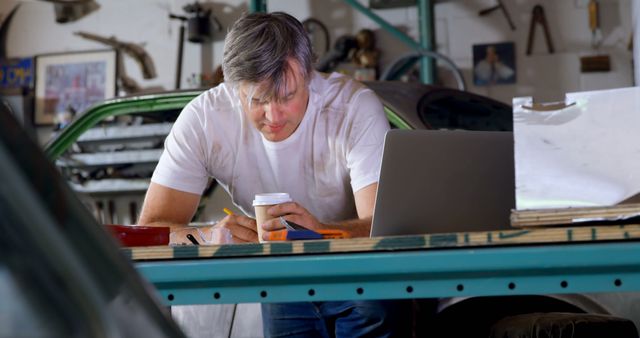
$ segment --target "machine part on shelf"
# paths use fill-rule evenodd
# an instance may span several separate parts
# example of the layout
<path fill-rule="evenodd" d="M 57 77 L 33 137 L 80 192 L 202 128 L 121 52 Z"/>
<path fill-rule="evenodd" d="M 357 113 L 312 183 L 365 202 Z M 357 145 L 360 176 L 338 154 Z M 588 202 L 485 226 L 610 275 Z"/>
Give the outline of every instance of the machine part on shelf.
<path fill-rule="evenodd" d="M 137 93 L 144 91 L 165 90 L 161 87 L 141 88 L 134 79 L 128 76 L 125 67 L 124 54 L 131 56 L 138 64 L 141 68 L 144 79 L 155 78 L 157 74 L 155 68 L 153 61 L 148 53 L 138 44 L 120 41 L 113 37 L 108 38 L 90 33 L 80 31 L 73 33 L 86 39 L 102 43 L 112 47 L 116 50 L 116 63 L 118 87 L 128 94 Z"/>
<path fill-rule="evenodd" d="M 99 9 L 100 5 L 92 0 L 82 1 L 54 1 L 44 0 L 46 1 L 54 3 L 55 18 L 57 23 L 65 23 L 72 22 L 76 21 L 85 16 Z"/>
<path fill-rule="evenodd" d="M 121 41 L 112 36 L 107 38 L 107 37 L 102 36 L 91 33 L 80 31 L 74 32 L 74 34 L 86 39 L 98 42 L 109 46 L 120 52 L 130 56 L 138 63 L 142 70 L 143 76 L 146 79 L 151 79 L 157 76 L 154 64 L 152 59 L 150 56 L 141 45 L 133 43 Z"/>
<path fill-rule="evenodd" d="M 404 69 L 406 64 L 416 62 L 421 57 L 425 56 L 440 60 L 452 71 L 457 83 L 458 90 L 466 91 L 466 83 L 460 70 L 451 59 L 444 55 L 434 51 L 422 50 L 418 51 L 410 52 L 401 56 L 391 63 L 382 74 L 380 77 L 381 80 L 392 80 L 397 77 L 399 70 Z"/>
<path fill-rule="evenodd" d="M 323 43 L 322 50 L 315 50 L 317 56 L 326 54 L 330 49 L 330 35 L 328 30 L 326 26 L 322 22 L 317 19 L 313 18 L 308 18 L 301 22 L 305 30 L 308 34 L 312 45 L 315 49 L 319 44 L 318 40 Z"/>
<path fill-rule="evenodd" d="M 497 0 L 497 5 L 491 7 L 486 9 L 480 10 L 478 13 L 479 16 L 485 16 L 498 9 L 500 9 L 507 20 L 511 30 L 516 30 L 516 27 L 512 20 L 510 15 L 507 10 L 502 0 Z"/>
<path fill-rule="evenodd" d="M 188 41 L 196 43 L 205 43 L 210 42 L 212 37 L 211 26 L 214 26 L 215 31 L 222 31 L 222 26 L 215 16 L 211 15 L 211 9 L 204 10 L 198 2 L 184 6 L 183 8 L 187 13 L 194 14 L 190 17 L 170 13 L 168 18 L 175 20 L 179 20 L 180 26 L 178 36 L 178 46 L 176 66 L 175 89 L 181 89 L 182 63 L 184 48 L 185 30 L 188 26 Z"/>
<path fill-rule="evenodd" d="M 358 49 L 355 52 L 353 56 L 353 61 L 356 65 L 367 68 L 377 68 L 379 59 L 380 51 L 376 48 L 375 43 L 375 36 L 373 31 L 368 29 L 361 29 L 356 35 L 356 40 Z"/>
<path fill-rule="evenodd" d="M 7 59 L 7 40 L 9 27 L 12 20 L 14 16 L 21 4 L 19 2 L 6 16 L 0 25 L 0 60 L 4 60 Z"/>
<path fill-rule="evenodd" d="M 325 54 L 318 62 L 316 66 L 316 70 L 323 72 L 328 72 L 334 69 L 340 61 L 347 59 L 353 52 L 357 47 L 357 43 L 356 38 L 352 36 L 344 35 L 337 39 L 332 50 Z"/>
<path fill-rule="evenodd" d="M 526 54 L 531 56 L 533 46 L 533 42 L 535 35 L 535 28 L 536 24 L 541 25 L 544 31 L 544 33 L 548 51 L 551 55 L 555 52 L 549 29 L 548 23 L 545 14 L 544 9 L 541 5 L 537 5 L 533 7 L 532 13 L 530 27 L 528 38 L 527 49 Z"/>
<path fill-rule="evenodd" d="M 212 15 L 212 9 L 204 9 L 197 0 L 195 3 L 186 5 L 183 7 L 184 11 L 192 15 L 191 17 L 187 19 L 188 33 L 188 41 L 196 43 L 206 43 L 211 41 L 212 37 L 211 27 L 213 27 L 216 32 L 220 32 L 222 30 L 222 26 L 215 16 Z"/>

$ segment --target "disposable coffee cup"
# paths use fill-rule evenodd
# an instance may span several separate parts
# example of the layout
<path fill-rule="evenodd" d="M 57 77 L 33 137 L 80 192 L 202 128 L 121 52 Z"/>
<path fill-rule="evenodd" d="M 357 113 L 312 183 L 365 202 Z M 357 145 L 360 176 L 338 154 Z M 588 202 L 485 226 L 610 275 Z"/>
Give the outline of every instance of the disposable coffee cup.
<path fill-rule="evenodd" d="M 266 242 L 262 237 L 264 231 L 261 226 L 265 222 L 271 218 L 267 213 L 267 210 L 271 207 L 275 205 L 292 201 L 288 193 L 265 193 L 261 194 L 256 194 L 253 203 L 255 210 L 258 238 L 260 243 Z"/>

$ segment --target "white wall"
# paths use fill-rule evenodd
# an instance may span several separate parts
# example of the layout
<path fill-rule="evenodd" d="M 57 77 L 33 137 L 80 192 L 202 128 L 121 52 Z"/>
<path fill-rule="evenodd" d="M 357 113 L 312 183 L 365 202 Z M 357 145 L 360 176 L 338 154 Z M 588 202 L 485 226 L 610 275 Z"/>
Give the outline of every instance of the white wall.
<path fill-rule="evenodd" d="M 631 34 L 631 0 L 600 0 L 602 26 L 605 43 L 599 52 L 610 54 L 613 64 L 611 73 L 581 74 L 579 70 L 579 56 L 597 53 L 590 48 L 590 33 L 588 28 L 586 0 L 512 0 L 504 1 L 517 27 L 515 33 L 509 29 L 502 14 L 497 11 L 486 17 L 478 17 L 477 11 L 495 4 L 494 0 L 437 1 L 435 12 L 438 50 L 453 58 L 466 75 L 468 84 L 472 84 L 472 44 L 511 41 L 515 41 L 517 50 L 517 84 L 488 87 L 470 87 L 472 91 L 508 102 L 515 96 L 533 96 L 541 100 L 561 99 L 565 92 L 627 86 L 632 84 L 631 51 L 626 49 Z M 82 30 L 143 44 L 155 62 L 158 78 L 143 81 L 140 69 L 131 58 L 126 58 L 126 71 L 143 87 L 161 86 L 166 89 L 173 89 L 177 57 L 178 23 L 168 19 L 169 12 L 184 14 L 182 7 L 192 1 L 185 0 L 99 0 L 101 9 L 76 22 L 65 24 L 55 23 L 52 3 L 31 0 L 23 2 L 9 29 L 7 52 L 9 56 L 28 56 L 45 53 L 99 49 L 102 45 L 74 36 L 73 32 Z M 332 41 L 344 34 L 353 34 L 363 27 L 376 30 L 383 68 L 398 56 L 411 50 L 388 33 L 380 30 L 376 24 L 339 0 L 269 0 L 268 5 L 269 11 L 284 10 L 303 20 L 311 16 L 326 23 L 330 30 Z M 182 88 L 190 87 L 186 80 L 193 73 L 209 72 L 221 63 L 223 34 L 218 33 L 213 44 L 203 45 L 185 42 Z M 553 56 L 546 53 L 542 31 L 537 31 L 533 56 L 524 56 L 532 6 L 539 2 L 545 7 L 556 52 Z M 376 11 L 384 18 L 417 39 L 418 21 L 416 7 Z M 226 29 L 243 12 L 248 11 L 248 1 L 230 0 L 202 2 L 214 8 L 214 13 Z M 6 14 L 17 0 L 2 0 L 0 4 L 0 13 Z M 443 71 L 444 80 L 451 78 Z"/>
<path fill-rule="evenodd" d="M 542 101 L 558 100 L 564 98 L 564 93 L 569 92 L 621 87 L 632 85 L 631 52 L 627 48 L 631 33 L 630 0 L 600 0 L 600 18 L 604 40 L 603 44 L 598 51 L 591 49 L 591 33 L 588 26 L 587 0 L 533 1 L 526 0 L 504 1 L 517 28 L 515 32 L 511 31 L 504 16 L 498 10 L 483 18 L 477 15 L 478 10 L 489 7 L 496 2 L 491 0 L 483 1 L 454 1 L 438 4 L 436 9 L 437 45 L 439 50 L 453 58 L 457 65 L 464 69 L 468 83 L 472 84 L 471 72 L 472 64 L 471 47 L 475 44 L 514 41 L 516 49 L 517 84 L 488 87 L 470 87 L 471 91 L 490 96 L 511 103 L 511 98 L 519 96 L 531 96 Z M 554 46 L 557 52 L 548 55 L 542 29 L 537 28 L 531 57 L 525 55 L 531 17 L 531 10 L 536 3 L 542 4 L 545 10 Z M 606 54 L 611 56 L 612 72 L 584 74 L 580 73 L 580 56 Z"/>
<path fill-rule="evenodd" d="M 168 90 L 174 88 L 178 41 L 179 23 L 168 19 L 169 12 L 184 15 L 183 6 L 192 1 L 180 0 L 146 0 L 142 1 L 111 0 L 99 1 L 101 9 L 75 22 L 64 24 L 55 23 L 52 4 L 44 1 L 23 1 L 11 24 L 7 44 L 7 52 L 9 57 L 21 57 L 47 53 L 76 51 L 105 48 L 103 45 L 74 36 L 73 32 L 81 30 L 107 36 L 114 36 L 123 41 L 143 43 L 147 51 L 153 58 L 158 75 L 156 79 L 144 80 L 139 68 L 131 58 L 126 57 L 126 69 L 128 74 L 144 87 L 161 86 Z M 317 1 L 271 0 L 268 5 L 270 11 L 284 10 L 303 20 L 311 16 L 318 18 L 329 26 L 332 39 L 345 34 L 353 34 L 362 27 L 376 28 L 376 25 L 369 21 L 339 0 Z M 190 87 L 186 79 L 193 73 L 209 72 L 221 63 L 224 32 L 216 33 L 212 44 L 199 45 L 185 41 L 182 88 Z M 222 2 L 203 2 L 208 6 L 212 6 L 215 14 L 226 30 L 237 17 L 248 10 L 248 1 L 231 0 Z M 383 10 L 384 17 L 396 24 L 415 23 L 410 28 L 415 30 L 417 22 L 414 8 Z M 3 0 L 0 4 L 0 13 L 6 14 L 17 1 L 13 0 Z M 383 55 L 383 61 L 389 59 L 389 55 Z"/>

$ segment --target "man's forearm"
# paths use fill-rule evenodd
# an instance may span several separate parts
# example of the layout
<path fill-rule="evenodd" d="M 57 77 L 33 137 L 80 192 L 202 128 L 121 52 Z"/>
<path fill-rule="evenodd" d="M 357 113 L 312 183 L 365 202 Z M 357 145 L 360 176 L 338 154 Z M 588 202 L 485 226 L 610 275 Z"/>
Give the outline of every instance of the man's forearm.
<path fill-rule="evenodd" d="M 150 222 L 144 222 L 146 223 L 139 222 L 138 226 L 147 226 L 166 227 L 170 227 L 170 231 L 173 232 L 181 230 L 186 228 L 188 226 L 185 224 L 168 222 L 166 221 L 154 221 Z"/>
<path fill-rule="evenodd" d="M 347 232 L 352 238 L 361 237 L 370 237 L 371 224 L 372 220 L 370 217 L 365 219 L 359 219 L 347 220 L 336 223 L 327 223 L 323 224 L 323 229 L 332 230 L 341 230 Z"/>

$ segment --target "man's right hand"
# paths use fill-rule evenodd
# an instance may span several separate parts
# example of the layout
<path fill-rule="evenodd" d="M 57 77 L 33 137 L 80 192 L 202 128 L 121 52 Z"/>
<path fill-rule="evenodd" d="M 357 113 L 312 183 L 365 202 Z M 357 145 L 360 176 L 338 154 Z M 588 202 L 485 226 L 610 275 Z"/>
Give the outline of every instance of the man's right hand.
<path fill-rule="evenodd" d="M 253 243 L 258 242 L 258 237 L 257 233 L 256 222 L 254 219 L 241 215 L 231 214 L 233 215 L 228 215 L 220 221 L 214 226 L 219 227 L 223 227 L 227 229 L 231 232 L 233 243 Z"/>
<path fill-rule="evenodd" d="M 194 244 L 186 236 L 190 234 L 201 244 L 223 244 L 253 243 L 258 242 L 258 237 L 256 229 L 256 223 L 254 219 L 245 216 L 237 215 L 229 215 L 211 227 L 200 227 L 199 229 L 195 227 L 185 227 L 172 231 L 170 237 L 170 244 Z M 225 234 L 216 228 L 222 228 L 230 234 L 231 243 L 229 243 L 228 237 L 223 242 L 219 242 L 222 238 L 218 238 Z M 219 231 L 214 236 L 215 230 Z M 216 235 L 218 239 L 214 241 Z"/>
<path fill-rule="evenodd" d="M 138 224 L 138 225 L 157 226 L 170 226 L 172 232 L 176 232 L 171 236 L 171 244 L 192 244 L 185 236 L 190 233 L 200 242 L 201 237 L 196 228 L 184 227 L 192 219 L 198 205 L 200 199 L 200 195 L 180 191 L 163 186 L 152 182 L 148 190 Z M 258 242 L 256 223 L 254 219 L 245 216 L 237 215 L 229 215 L 216 224 L 215 227 L 223 227 L 230 231 L 232 235 L 232 242 L 237 243 Z M 213 227 L 200 229 L 204 234 L 208 241 L 213 238 Z"/>

